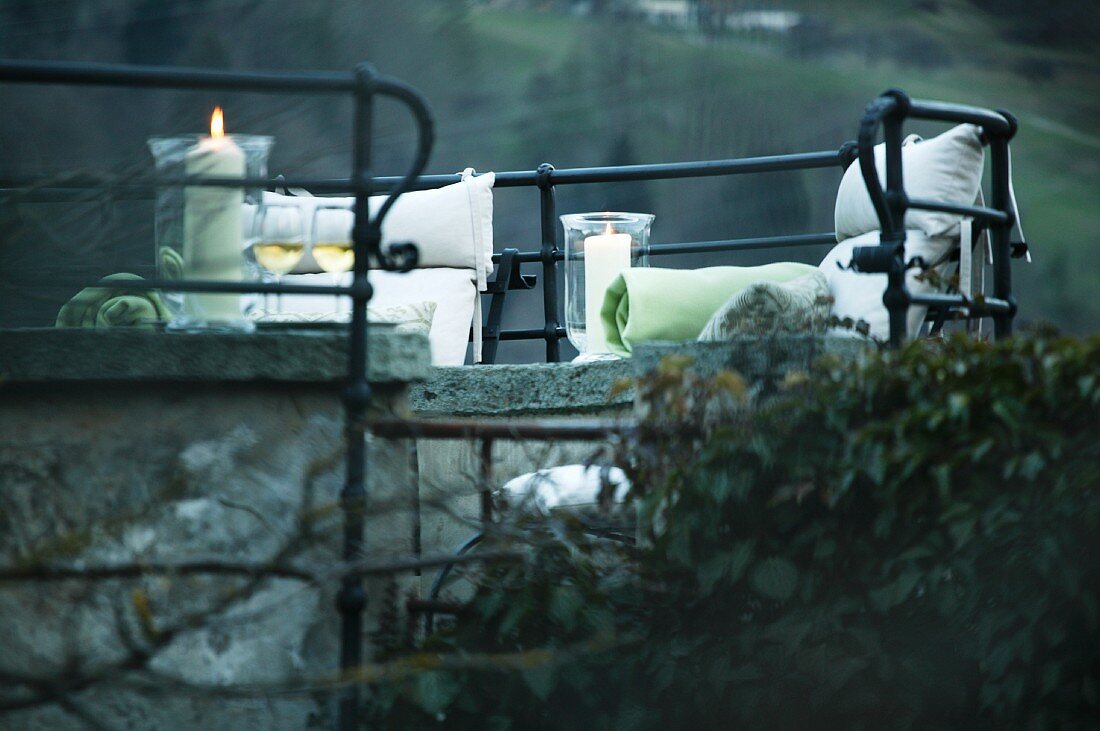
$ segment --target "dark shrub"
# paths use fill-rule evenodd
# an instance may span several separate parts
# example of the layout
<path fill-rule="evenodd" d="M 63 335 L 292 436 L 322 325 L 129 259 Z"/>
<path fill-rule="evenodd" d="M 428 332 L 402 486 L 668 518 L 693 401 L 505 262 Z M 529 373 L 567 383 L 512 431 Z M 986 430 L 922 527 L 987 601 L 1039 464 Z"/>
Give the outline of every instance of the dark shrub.
<path fill-rule="evenodd" d="M 1100 338 L 1076 340 L 1042 336 L 993 345 L 960 339 L 912 345 L 900 353 L 871 354 L 863 364 L 823 361 L 810 373 L 790 376 L 776 399 L 754 410 L 728 408 L 744 388 L 734 373 L 703 381 L 692 377 L 683 363 L 666 362 L 661 372 L 641 386 L 652 407 L 649 438 L 625 450 L 635 481 L 634 503 L 643 526 L 658 526 L 637 550 L 613 549 L 583 536 L 574 518 L 559 516 L 526 528 L 533 547 L 527 560 L 486 568 L 474 605 L 476 612 L 394 666 L 425 669 L 374 687 L 374 720 L 393 727 L 441 724 L 449 728 L 858 728 L 1083 727 L 1100 718 L 1100 496 Z"/>

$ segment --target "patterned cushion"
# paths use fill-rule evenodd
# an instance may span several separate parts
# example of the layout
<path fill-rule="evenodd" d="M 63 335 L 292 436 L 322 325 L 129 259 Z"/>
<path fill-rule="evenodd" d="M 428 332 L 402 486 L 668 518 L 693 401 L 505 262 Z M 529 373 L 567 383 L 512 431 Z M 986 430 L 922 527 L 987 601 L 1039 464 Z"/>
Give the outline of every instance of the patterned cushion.
<path fill-rule="evenodd" d="M 815 271 L 786 282 L 761 281 L 753 284 L 732 296 L 711 318 L 698 337 L 698 341 L 723 341 L 739 335 L 762 335 L 784 333 L 805 333 L 825 331 L 831 311 L 831 301 L 828 284 L 822 271 Z"/>
<path fill-rule="evenodd" d="M 373 324 L 393 324 L 398 332 L 416 332 L 428 336 L 437 303 L 428 301 L 419 303 L 384 306 L 368 306 L 368 321 Z M 298 323 L 349 322 L 351 312 L 269 312 L 259 309 L 252 311 L 251 318 L 260 323 Z"/>

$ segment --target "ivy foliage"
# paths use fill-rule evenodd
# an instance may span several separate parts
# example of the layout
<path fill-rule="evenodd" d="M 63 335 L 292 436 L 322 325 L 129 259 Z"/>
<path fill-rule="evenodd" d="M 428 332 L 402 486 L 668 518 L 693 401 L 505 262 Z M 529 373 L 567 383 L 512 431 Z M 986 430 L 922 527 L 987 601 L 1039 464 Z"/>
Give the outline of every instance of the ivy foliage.
<path fill-rule="evenodd" d="M 525 560 L 485 568 L 472 606 L 475 613 L 416 647 L 394 651 L 439 659 L 438 669 L 372 687 L 371 721 L 384 727 L 509 728 L 519 729 L 832 728 L 1086 727 L 1100 716 L 1100 340 L 1037 335 L 991 344 L 959 338 L 870 355 L 860 363 L 825 359 L 807 373 L 790 374 L 767 404 L 743 406 L 744 384 L 734 373 L 696 379 L 685 361 L 669 359 L 654 377 L 639 385 L 650 414 L 641 438 L 619 456 L 633 471 L 631 503 L 644 538 L 633 548 L 588 537 L 576 516 L 560 515 L 518 528 L 529 544 Z"/>

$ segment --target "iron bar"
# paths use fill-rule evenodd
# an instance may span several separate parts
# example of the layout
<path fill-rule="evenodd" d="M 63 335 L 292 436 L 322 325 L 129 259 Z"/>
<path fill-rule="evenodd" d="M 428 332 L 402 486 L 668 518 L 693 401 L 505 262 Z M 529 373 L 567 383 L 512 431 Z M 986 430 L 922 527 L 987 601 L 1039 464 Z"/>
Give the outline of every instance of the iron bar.
<path fill-rule="evenodd" d="M 906 236 L 904 222 L 907 205 L 903 179 L 902 132 L 902 119 L 897 115 L 890 115 L 883 120 L 884 131 L 887 187 L 885 194 L 885 200 L 894 228 L 888 237 L 884 232 L 881 245 L 893 247 L 895 252 L 887 272 L 888 285 L 883 297 L 883 302 L 887 309 L 889 320 L 889 340 L 892 347 L 900 347 L 908 337 L 907 326 L 907 315 L 910 303 L 905 281 L 904 244 Z"/>
<path fill-rule="evenodd" d="M 837 242 L 835 232 L 789 235 L 696 242 L 684 242 L 657 244 L 651 244 L 644 250 L 647 254 L 655 256 L 690 253 L 700 253 L 825 245 L 835 245 Z M 519 263 L 535 263 L 541 261 L 541 253 L 536 251 L 517 252 L 513 259 Z M 564 261 L 564 252 L 559 250 L 555 255 L 555 261 Z M 495 254 L 492 259 L 496 264 L 501 261 L 502 254 Z"/>
<path fill-rule="evenodd" d="M 648 246 L 645 252 L 651 255 L 662 255 L 754 250 L 760 249 L 801 247 L 805 246 L 836 245 L 837 241 L 835 233 L 827 233 L 752 238 L 699 242 L 653 244 Z"/>
<path fill-rule="evenodd" d="M 500 341 L 512 341 L 536 339 L 542 339 L 546 337 L 546 331 L 542 328 L 536 329 L 518 329 L 501 331 L 499 337 Z M 561 339 L 567 337 L 567 330 L 563 327 L 559 326 L 555 331 L 552 336 L 560 340 Z"/>
<path fill-rule="evenodd" d="M 783 171 L 816 169 L 843 166 L 846 161 L 840 151 L 820 151 L 813 152 L 731 159 L 584 168 L 571 168 L 553 169 L 549 175 L 551 185 L 559 185 L 660 180 Z M 539 169 L 527 171 L 505 171 L 495 173 L 494 188 L 535 187 L 539 185 Z M 437 188 L 461 181 L 461 174 L 424 175 L 415 182 L 413 190 Z M 377 190 L 385 192 L 400 179 L 385 176 L 376 178 Z"/>
<path fill-rule="evenodd" d="M 994 335 L 999 339 L 1011 335 L 1015 306 L 1012 294 L 1011 250 L 1010 233 L 1013 223 L 1013 216 L 1008 216 L 1005 220 L 992 223 L 989 227 L 989 238 L 992 251 L 993 267 L 993 297 L 1009 302 L 1012 306 L 1009 312 L 994 317 Z M 996 135 L 990 139 L 991 157 L 991 206 L 997 209 L 1011 211 L 1011 205 L 1008 136 Z"/>
<path fill-rule="evenodd" d="M 933 293 L 929 294 L 910 294 L 909 301 L 913 304 L 932 307 L 963 308 L 968 309 L 970 314 L 980 316 L 1006 314 L 1010 312 L 1012 307 L 1011 303 L 1006 300 L 995 298 L 974 299 L 958 294 L 944 294 Z"/>
<path fill-rule="evenodd" d="M 551 177 L 555 168 L 548 163 L 542 163 L 537 170 L 537 185 L 539 190 L 540 212 L 540 232 L 541 236 L 540 257 L 542 268 L 544 335 L 547 362 L 560 362 L 560 339 L 557 335 L 558 325 L 557 269 L 556 264 L 558 254 L 556 208 L 554 189 Z"/>
<path fill-rule="evenodd" d="M 563 169 L 550 171 L 550 184 L 557 185 L 691 178 L 776 171 L 805 170 L 842 166 L 844 161 L 837 151 L 818 152 L 724 160 Z M 72 175 L 60 180 L 42 176 L 29 176 L 0 178 L 0 194 L 41 185 L 34 192 L 45 197 L 52 194 L 62 199 L 64 191 L 108 188 L 122 199 L 159 187 L 205 186 L 216 187 L 244 187 L 273 189 L 276 180 L 249 178 L 212 178 L 171 176 L 128 178 L 116 183 L 84 175 Z M 350 194 L 354 189 L 353 180 L 344 178 L 288 178 L 280 182 L 280 186 L 308 189 L 315 193 Z M 539 170 L 509 171 L 496 173 L 494 188 L 525 187 L 538 187 Z M 460 182 L 461 174 L 419 175 L 406 190 L 429 190 Z M 383 176 L 374 178 L 373 190 L 377 193 L 391 193 L 405 178 L 398 176 Z"/>
<path fill-rule="evenodd" d="M 988 133 L 996 135 L 1012 135 L 1015 126 L 1003 113 L 967 105 L 920 99 L 908 99 L 907 116 L 919 119 L 959 123 L 970 123 L 980 126 Z"/>
<path fill-rule="evenodd" d="M 246 72 L 193 68 L 139 66 L 119 64 L 79 62 L 21 61 L 0 61 L 0 80 L 28 83 L 122 86 L 142 88 L 251 91 L 256 92 L 348 93 L 356 91 L 354 75 L 344 73 L 320 73 Z"/>
<path fill-rule="evenodd" d="M 908 208 L 933 211 L 940 211 L 983 220 L 993 223 L 1003 223 L 1009 220 L 1009 215 L 1006 211 L 988 207 L 953 204 L 945 202 L 914 198 L 907 198 Z"/>
<path fill-rule="evenodd" d="M 353 283 L 366 285 L 366 291 L 352 297 L 349 349 L 348 383 L 344 397 L 346 453 L 346 477 L 339 499 L 344 518 L 343 560 L 349 562 L 360 559 L 364 542 L 367 459 L 366 442 L 362 422 L 370 403 L 371 391 L 367 377 L 368 341 L 366 308 L 371 294 L 368 280 L 369 256 L 380 230 L 370 220 L 368 197 L 371 191 L 370 163 L 373 110 L 374 72 L 369 65 L 357 67 L 354 108 L 352 180 L 356 183 L 355 217 L 352 235 L 354 255 Z M 360 577 L 343 577 L 337 599 L 337 607 L 341 616 L 340 669 L 346 675 L 361 666 L 363 661 L 362 621 L 367 599 L 363 581 Z M 351 684 L 342 691 L 339 701 L 337 724 L 341 731 L 353 731 L 358 725 L 360 692 L 357 684 Z"/>

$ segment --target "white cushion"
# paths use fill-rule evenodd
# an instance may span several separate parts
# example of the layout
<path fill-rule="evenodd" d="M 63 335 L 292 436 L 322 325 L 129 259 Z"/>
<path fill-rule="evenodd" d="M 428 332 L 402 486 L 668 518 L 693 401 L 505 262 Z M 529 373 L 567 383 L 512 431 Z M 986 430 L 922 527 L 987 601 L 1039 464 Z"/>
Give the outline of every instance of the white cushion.
<path fill-rule="evenodd" d="M 908 197 L 972 206 L 979 191 L 984 161 L 984 152 L 980 139 L 980 128 L 964 123 L 931 139 L 923 140 L 914 135 L 906 139 L 902 151 L 904 187 Z M 838 241 L 879 230 L 880 225 L 856 160 L 845 172 L 838 190 L 835 211 L 835 226 Z M 905 219 L 905 229 L 921 231 L 928 236 L 958 236 L 960 216 L 936 211 L 908 210 Z M 873 149 L 880 183 L 885 187 L 885 145 L 880 143 Z"/>
<path fill-rule="evenodd" d="M 602 467 L 595 465 L 565 465 L 522 475 L 507 482 L 502 489 L 505 497 L 510 504 L 532 504 L 535 508 L 544 513 L 556 508 L 596 505 L 603 485 Z M 623 502 L 632 485 L 621 468 L 609 466 L 606 476 L 607 482 L 614 486 L 613 500 L 618 503 Z"/>
<path fill-rule="evenodd" d="M 435 302 L 420 302 L 384 307 L 368 306 L 368 322 L 375 324 L 385 324 L 394 325 L 397 332 L 411 332 L 429 335 L 436 306 Z M 250 318 L 258 323 L 272 323 L 285 324 L 335 322 L 346 322 L 350 320 L 350 312 L 338 314 L 327 312 L 292 312 L 283 307 L 283 311 L 259 308 L 250 312 Z"/>
<path fill-rule="evenodd" d="M 417 245 L 419 255 L 419 267 L 467 268 L 476 271 L 482 290 L 487 277 L 492 274 L 493 234 L 492 222 L 493 210 L 492 188 L 495 181 L 495 173 L 490 172 L 478 176 L 468 175 L 460 182 L 437 189 L 404 193 L 387 214 L 382 227 L 382 246 L 387 247 L 396 243 L 411 242 Z M 300 206 L 307 240 L 312 241 L 313 212 L 318 204 L 352 206 L 355 199 L 349 197 L 323 198 L 306 195 L 286 196 L 266 191 L 263 195 L 264 202 Z M 321 271 L 308 251 L 295 269 L 294 273 L 313 273 Z M 370 213 L 375 214 L 389 196 L 372 196 L 369 201 Z M 250 218 L 250 211 L 245 210 L 245 226 Z"/>
<path fill-rule="evenodd" d="M 849 269 L 854 248 L 861 246 L 874 246 L 880 243 L 880 232 L 874 231 L 852 238 L 847 238 L 832 249 L 819 266 L 828 281 L 830 293 L 834 300 L 832 313 L 840 319 L 848 317 L 866 322 L 871 336 L 881 340 L 889 339 L 889 315 L 882 300 L 887 284 L 887 275 L 856 272 Z M 930 237 L 918 230 L 906 231 L 905 255 L 906 262 L 919 255 L 929 264 L 937 263 L 956 243 L 955 239 L 944 237 Z M 924 294 L 938 291 L 929 281 L 918 278 L 920 269 L 910 269 L 906 275 L 906 286 L 911 294 Z M 910 306 L 907 316 L 907 332 L 910 337 L 916 335 L 927 314 L 926 306 Z M 940 273 L 945 274 L 941 265 Z"/>
<path fill-rule="evenodd" d="M 386 308 L 430 302 L 436 305 L 429 334 L 432 365 L 462 365 L 465 361 L 477 290 L 476 283 L 472 269 L 440 268 L 417 269 L 407 273 L 379 271 L 370 271 L 369 279 L 374 291 L 370 304 L 372 310 L 380 311 Z M 323 295 L 283 296 L 283 313 L 322 314 L 311 319 L 345 320 L 350 312 L 350 299 Z M 332 285 L 335 279 L 328 274 L 285 275 L 283 283 Z M 341 284 L 350 285 L 351 273 L 346 273 L 340 277 Z"/>

